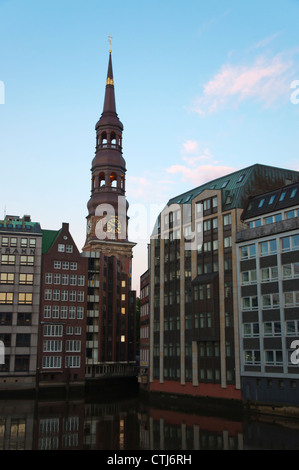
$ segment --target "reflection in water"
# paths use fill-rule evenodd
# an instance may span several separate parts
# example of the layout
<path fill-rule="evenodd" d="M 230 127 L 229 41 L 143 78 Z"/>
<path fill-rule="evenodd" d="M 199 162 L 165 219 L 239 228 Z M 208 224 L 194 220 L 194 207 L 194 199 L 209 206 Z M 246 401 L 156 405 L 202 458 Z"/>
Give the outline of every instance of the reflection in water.
<path fill-rule="evenodd" d="M 210 449 L 299 449 L 299 425 L 296 421 L 274 422 L 272 418 L 261 420 L 238 417 L 232 417 L 230 413 L 196 412 L 187 412 L 177 408 L 172 408 L 150 403 L 137 396 L 121 400 L 113 400 L 101 396 L 96 399 L 46 400 L 0 400 L 0 450 L 32 449 L 37 450 L 56 450 L 60 449 L 73 450 L 169 450 L 176 451 Z"/>

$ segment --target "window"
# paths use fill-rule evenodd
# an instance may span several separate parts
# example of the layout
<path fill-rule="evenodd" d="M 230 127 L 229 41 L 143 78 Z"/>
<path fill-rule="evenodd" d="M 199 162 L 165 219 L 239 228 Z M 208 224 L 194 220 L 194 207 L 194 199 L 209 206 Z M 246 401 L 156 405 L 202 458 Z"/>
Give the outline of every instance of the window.
<path fill-rule="evenodd" d="M 66 245 L 66 253 L 73 253 L 73 245 Z"/>
<path fill-rule="evenodd" d="M 298 250 L 299 248 L 299 235 L 293 235 L 295 236 L 290 236 L 282 238 L 282 251 L 284 252 Z"/>
<path fill-rule="evenodd" d="M 250 221 L 249 224 L 249 228 L 251 228 L 260 227 L 262 224 L 261 219 L 255 219 L 257 220 Z"/>
<path fill-rule="evenodd" d="M 68 301 L 68 291 L 66 290 L 62 290 L 61 295 L 61 300 L 64 301 Z"/>
<path fill-rule="evenodd" d="M 277 252 L 277 243 L 275 238 L 274 240 L 272 240 L 260 243 L 260 255 L 262 256 L 266 256 L 274 254 Z"/>
<path fill-rule="evenodd" d="M 54 261 L 54 269 L 61 269 L 61 262 L 59 261 Z"/>
<path fill-rule="evenodd" d="M 77 318 L 79 319 L 83 319 L 84 317 L 84 307 L 77 307 Z"/>
<path fill-rule="evenodd" d="M 281 336 L 281 324 L 279 321 L 275 321 L 273 322 L 265 322 L 264 325 L 264 336 Z"/>
<path fill-rule="evenodd" d="M 278 280 L 278 268 L 277 266 L 273 266 L 273 267 L 262 268 L 261 271 L 261 282 L 269 282 Z"/>
<path fill-rule="evenodd" d="M 26 238 L 21 238 L 21 246 L 22 248 L 26 248 L 28 245 L 28 239 Z"/>
<path fill-rule="evenodd" d="M 51 306 L 45 305 L 44 308 L 44 318 L 51 318 Z"/>
<path fill-rule="evenodd" d="M 20 259 L 20 265 L 31 266 L 35 265 L 34 264 L 34 256 L 22 256 L 21 254 Z"/>
<path fill-rule="evenodd" d="M 223 224 L 226 225 L 231 225 L 231 214 L 228 214 L 224 216 L 223 220 Z"/>
<path fill-rule="evenodd" d="M 55 319 L 59 318 L 59 306 L 53 306 L 52 311 L 52 318 L 56 318 Z"/>
<path fill-rule="evenodd" d="M 265 361 L 266 365 L 281 365 L 283 364 L 282 357 L 282 351 L 280 350 L 266 350 L 265 353 Z"/>
<path fill-rule="evenodd" d="M 207 199 L 203 201 L 203 203 L 204 211 L 209 210 L 211 206 L 210 199 Z"/>
<path fill-rule="evenodd" d="M 2 237 L 1 246 L 4 247 L 8 247 L 9 241 L 8 237 Z"/>
<path fill-rule="evenodd" d="M 77 270 L 77 262 L 71 262 L 70 265 L 70 269 L 73 270 Z"/>
<path fill-rule="evenodd" d="M 53 292 L 53 301 L 59 301 L 60 299 L 60 291 L 56 289 L 54 289 Z"/>
<path fill-rule="evenodd" d="M 13 302 L 13 293 L 5 293 L 1 292 L 0 295 L 0 304 L 12 304 Z"/>
<path fill-rule="evenodd" d="M 293 189 L 291 193 L 290 198 L 294 198 L 297 192 L 297 188 L 296 188 L 294 189 Z"/>
<path fill-rule="evenodd" d="M 232 238 L 230 235 L 229 237 L 225 237 L 224 240 L 224 248 L 228 248 L 232 246 Z"/>
<path fill-rule="evenodd" d="M 83 275 L 79 275 L 78 278 L 78 286 L 84 286 L 85 284 L 85 276 Z M 122 287 L 125 287 L 125 281 L 122 281 Z"/>
<path fill-rule="evenodd" d="M 68 285 L 69 280 L 69 276 L 66 274 L 62 274 L 62 285 Z"/>
<path fill-rule="evenodd" d="M 256 270 L 251 270 L 249 271 L 245 271 L 241 273 L 242 283 L 242 285 L 256 284 L 257 282 L 257 277 Z"/>
<path fill-rule="evenodd" d="M 221 189 L 225 188 L 227 185 L 229 181 L 228 179 L 226 182 L 225 180 L 221 186 Z"/>
<path fill-rule="evenodd" d="M 51 284 L 52 282 L 52 273 L 46 273 L 45 276 L 45 283 L 47 284 Z"/>
<path fill-rule="evenodd" d="M 275 195 L 272 195 L 269 200 L 268 204 L 270 205 L 273 204 L 275 197 Z"/>
<path fill-rule="evenodd" d="M 297 263 L 286 264 L 288 265 L 283 265 L 283 279 L 299 278 L 299 262 L 295 262 Z"/>
<path fill-rule="evenodd" d="M 258 307 L 258 300 L 257 296 L 249 296 L 247 297 L 243 297 L 242 300 L 242 309 L 245 310 L 256 310 Z"/>
<path fill-rule="evenodd" d="M 4 265 L 15 265 L 15 259 L 16 259 L 15 255 L 2 255 L 1 260 L 1 264 Z"/>
<path fill-rule="evenodd" d="M 262 198 L 259 203 L 258 206 L 260 209 L 263 205 L 265 200 L 266 199 Z"/>
<path fill-rule="evenodd" d="M 210 219 L 205 221 L 204 222 L 204 231 L 208 231 L 211 230 L 211 221 Z"/>
<path fill-rule="evenodd" d="M 84 300 L 84 293 L 83 291 L 79 291 L 78 294 L 78 302 L 83 302 Z"/>
<path fill-rule="evenodd" d="M 259 324 L 257 323 L 244 323 L 243 326 L 243 337 L 255 337 L 259 336 Z"/>
<path fill-rule="evenodd" d="M 256 249 L 255 245 L 247 245 L 249 246 L 245 246 L 241 247 L 241 258 L 242 260 L 251 258 L 255 258 L 256 256 Z"/>
<path fill-rule="evenodd" d="M 67 270 L 69 269 L 69 262 L 67 262 L 63 261 L 62 264 L 62 269 Z"/>
<path fill-rule="evenodd" d="M 70 293 L 70 300 L 71 302 L 75 302 L 76 300 L 76 292 L 75 290 L 71 290 Z"/>
<path fill-rule="evenodd" d="M 284 293 L 284 306 L 287 307 L 299 306 L 299 291 L 294 291 L 292 292 L 288 292 Z"/>
<path fill-rule="evenodd" d="M 58 252 L 64 252 L 65 250 L 65 245 L 63 244 L 58 244 Z"/>
<path fill-rule="evenodd" d="M 76 307 L 69 307 L 69 318 L 71 319 L 75 319 L 76 317 Z"/>
<path fill-rule="evenodd" d="M 289 336 L 298 336 L 299 334 L 299 321 L 297 320 L 288 320 L 290 321 L 286 321 L 286 335 Z"/>
<path fill-rule="evenodd" d="M 17 238 L 14 237 L 10 239 L 10 247 L 16 247 L 17 245 Z"/>
<path fill-rule="evenodd" d="M 121 335 L 121 342 L 125 342 L 125 335 Z"/>
<path fill-rule="evenodd" d="M 285 190 L 283 193 L 282 191 L 280 198 L 279 197 L 279 202 L 283 201 L 285 197 L 286 193 Z"/>
<path fill-rule="evenodd" d="M 48 368 L 52 369 L 53 368 L 61 368 L 61 356 L 43 356 L 42 366 L 44 369 Z"/>
<path fill-rule="evenodd" d="M 36 239 L 34 239 L 30 238 L 29 243 L 29 247 L 31 248 L 35 248 L 36 246 Z"/>
<path fill-rule="evenodd" d="M 77 276 L 75 275 L 70 275 L 70 285 L 75 286 L 77 283 Z"/>
<path fill-rule="evenodd" d="M 33 285 L 33 274 L 26 274 L 21 273 L 19 279 L 19 284 L 24 285 Z"/>
<path fill-rule="evenodd" d="M 31 293 L 19 293 L 18 296 L 18 302 L 19 304 L 23 304 L 27 305 L 32 304 L 33 298 L 33 294 Z"/>
<path fill-rule="evenodd" d="M 68 307 L 66 306 L 61 306 L 61 319 L 66 319 L 67 317 Z"/>
<path fill-rule="evenodd" d="M 280 304 L 279 298 L 279 294 L 278 293 L 274 293 L 272 294 L 266 294 L 262 296 L 262 301 L 263 309 L 272 309 L 279 308 Z"/>
<path fill-rule="evenodd" d="M 60 274 L 56 274 L 55 272 L 54 277 L 54 283 L 55 285 L 59 285 L 60 284 L 61 276 Z"/>
<path fill-rule="evenodd" d="M 14 273 L 1 273 L 0 276 L 0 283 L 3 284 L 14 284 Z"/>
<path fill-rule="evenodd" d="M 260 363 L 260 351 L 258 350 L 245 350 L 244 353 L 244 361 L 246 365 L 259 365 Z"/>
<path fill-rule="evenodd" d="M 63 326 L 61 325 L 50 325 L 46 324 L 48 325 L 44 325 L 44 336 L 62 336 L 63 334 Z"/>

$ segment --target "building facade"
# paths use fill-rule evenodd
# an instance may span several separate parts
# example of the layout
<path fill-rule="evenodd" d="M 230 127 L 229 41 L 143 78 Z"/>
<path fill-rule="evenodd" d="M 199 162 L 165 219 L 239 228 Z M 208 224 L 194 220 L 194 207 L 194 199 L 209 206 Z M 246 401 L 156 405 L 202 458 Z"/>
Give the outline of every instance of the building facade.
<path fill-rule="evenodd" d="M 25 215 L 21 218 L 17 216 L 6 216 L 4 220 L 0 220 L 0 243 L 1 255 L 0 288 L 0 340 L 4 346 L 4 356 L 0 364 L 0 390 L 13 389 L 17 388 L 28 389 L 35 387 L 38 349 L 38 333 L 41 278 L 42 232 L 39 222 L 32 222 L 30 216 Z"/>
<path fill-rule="evenodd" d="M 37 377 L 38 386 L 43 387 L 51 385 L 83 385 L 85 380 L 86 328 L 88 266 L 86 258 L 82 257 L 69 231 L 69 223 L 63 223 L 61 229 L 57 231 L 49 230 L 43 230 L 41 286 L 40 318 L 39 327 L 39 347 Z"/>
<path fill-rule="evenodd" d="M 95 378 L 105 374 L 124 373 L 136 364 L 136 293 L 131 288 L 132 262 L 134 244 L 128 240 L 128 203 L 125 196 L 126 172 L 126 163 L 122 153 L 122 139 L 123 125 L 119 119 L 116 110 L 112 59 L 110 50 L 103 111 L 99 120 L 96 125 L 96 148 L 91 170 L 91 196 L 87 205 L 88 210 L 86 230 L 86 240 L 83 250 L 83 256 L 88 257 L 90 286 L 88 291 L 87 346 L 86 373 L 88 378 Z"/>
<path fill-rule="evenodd" d="M 204 396 L 241 399 L 240 353 L 239 346 L 238 274 L 235 249 L 236 235 L 242 223 L 241 216 L 250 196 L 260 194 L 266 190 L 273 190 L 298 180 L 298 172 L 259 165 L 254 165 L 244 169 L 217 179 L 170 200 L 158 218 L 151 238 L 150 277 L 150 390 Z"/>
<path fill-rule="evenodd" d="M 150 348 L 150 310 L 149 312 L 150 300 L 149 290 L 150 284 L 150 277 L 149 270 L 145 271 L 140 278 L 140 356 L 139 383 L 143 386 L 148 383 L 149 370 Z"/>
<path fill-rule="evenodd" d="M 255 197 L 251 199 L 242 216 L 244 227 L 237 233 L 237 261 L 239 282 L 238 287 L 240 337 L 240 359 L 242 392 L 244 400 L 255 401 L 262 403 L 298 404 L 299 368 L 296 351 L 299 341 L 299 184 L 297 183 Z"/>

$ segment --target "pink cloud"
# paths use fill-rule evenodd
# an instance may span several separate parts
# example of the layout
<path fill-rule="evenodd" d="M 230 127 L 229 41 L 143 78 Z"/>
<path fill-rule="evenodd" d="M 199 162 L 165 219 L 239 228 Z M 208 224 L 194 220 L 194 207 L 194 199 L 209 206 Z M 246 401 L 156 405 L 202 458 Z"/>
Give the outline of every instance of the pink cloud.
<path fill-rule="evenodd" d="M 221 69 L 209 82 L 204 85 L 203 94 L 195 101 L 194 110 L 198 113 L 203 115 L 207 112 L 214 112 L 230 102 L 237 104 L 249 98 L 254 98 L 264 103 L 268 106 L 279 98 L 285 96 L 289 99 L 290 78 L 289 73 L 292 65 L 291 61 L 284 60 L 280 54 L 270 60 L 263 57 L 258 57 L 252 65 L 223 65 Z"/>
<path fill-rule="evenodd" d="M 174 174 L 180 174 L 183 180 L 191 183 L 197 186 L 204 184 L 212 180 L 230 173 L 237 170 L 231 167 L 212 164 L 208 164 L 206 165 L 201 165 L 195 168 L 182 165 L 174 165 L 167 169 L 168 172 Z"/>

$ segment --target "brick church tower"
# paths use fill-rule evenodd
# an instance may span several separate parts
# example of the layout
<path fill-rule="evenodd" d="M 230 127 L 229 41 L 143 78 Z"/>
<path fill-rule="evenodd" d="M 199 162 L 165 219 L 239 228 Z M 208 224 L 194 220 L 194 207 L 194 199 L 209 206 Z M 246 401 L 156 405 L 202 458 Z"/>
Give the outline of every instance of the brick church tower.
<path fill-rule="evenodd" d="M 115 95 L 111 51 L 110 49 L 103 112 L 95 127 L 96 133 L 96 145 L 95 154 L 91 168 L 91 195 L 87 205 L 88 210 L 86 230 L 86 239 L 82 255 L 89 258 L 89 285 L 88 298 L 86 376 L 96 377 L 106 373 L 121 373 L 136 362 L 136 292 L 131 290 L 132 252 L 135 243 L 128 241 L 128 203 L 125 196 L 125 186 L 126 164 L 122 154 L 122 138 L 123 126 L 116 112 Z"/>

